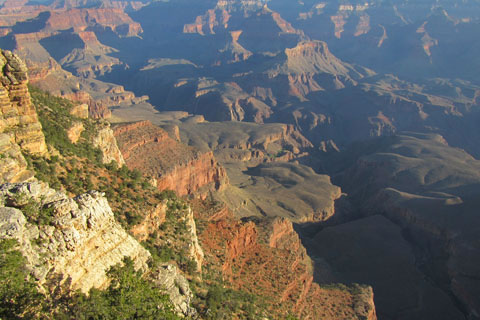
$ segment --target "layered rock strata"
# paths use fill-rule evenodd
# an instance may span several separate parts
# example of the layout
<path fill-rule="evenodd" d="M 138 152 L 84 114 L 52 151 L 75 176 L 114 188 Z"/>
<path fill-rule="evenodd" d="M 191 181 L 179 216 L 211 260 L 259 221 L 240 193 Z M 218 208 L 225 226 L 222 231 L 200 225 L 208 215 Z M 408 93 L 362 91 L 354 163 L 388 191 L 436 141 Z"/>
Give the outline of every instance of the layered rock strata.
<path fill-rule="evenodd" d="M 1 154 L 0 161 L 0 183 L 26 181 L 32 177 L 33 173 L 27 170 L 27 164 L 23 156 L 22 152 L 26 152 L 37 155 L 47 155 L 47 148 L 41 125 L 39 121 L 34 107 L 31 101 L 27 86 L 28 82 L 27 69 L 24 63 L 15 55 L 8 51 L 0 50 L 0 62 L 2 70 L 0 74 L 0 150 Z"/>
<path fill-rule="evenodd" d="M 169 137 L 165 131 L 153 125 L 147 120 L 130 124 L 119 125 L 114 128 L 114 133 L 126 163 L 130 169 L 137 169 L 157 180 L 157 187 L 161 190 L 171 189 L 182 195 L 191 194 L 206 186 L 211 186 L 217 190 L 223 187 L 227 179 L 225 170 L 216 162 L 212 152 L 202 153 L 191 147 L 186 146 Z"/>
<path fill-rule="evenodd" d="M 28 82 L 27 69 L 24 63 L 15 55 L 8 51 L 1 51 L 0 62 L 2 69 L 2 73 L 0 77 L 0 130 L 4 132 L 7 131 L 13 134 L 16 143 L 20 145 L 23 150 L 35 154 L 42 155 L 47 152 L 45 140 L 35 109 L 31 101 L 27 86 Z"/>

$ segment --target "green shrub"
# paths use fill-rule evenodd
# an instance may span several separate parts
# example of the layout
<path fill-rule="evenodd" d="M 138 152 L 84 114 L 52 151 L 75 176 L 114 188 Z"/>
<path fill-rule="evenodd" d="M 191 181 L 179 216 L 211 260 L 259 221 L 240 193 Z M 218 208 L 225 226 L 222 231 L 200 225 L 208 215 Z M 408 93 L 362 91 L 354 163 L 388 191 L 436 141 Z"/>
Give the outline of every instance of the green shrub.
<path fill-rule="evenodd" d="M 175 313 L 172 305 L 167 295 L 163 294 L 150 282 L 142 278 L 141 272 L 135 271 L 132 259 L 125 258 L 122 266 L 117 265 L 111 268 L 107 273 L 112 280 L 107 290 L 103 291 L 96 289 L 91 289 L 88 297 L 80 293 L 76 294 L 71 303 L 71 315 L 74 319 L 83 320 L 91 320 L 100 319 L 104 320 L 131 319 L 158 319 L 173 320 L 180 319 Z"/>
<path fill-rule="evenodd" d="M 15 202 L 11 205 L 21 210 L 28 222 L 35 224 L 42 225 L 48 225 L 52 222 L 54 214 L 54 208 L 49 206 L 45 205 L 24 193 L 19 193 L 15 195 L 13 201 Z"/>
<path fill-rule="evenodd" d="M 213 285 L 209 287 L 205 302 L 207 307 L 207 319 L 230 319 L 231 315 L 236 314 L 239 319 L 258 319 L 263 318 L 256 314 L 261 312 L 261 308 L 257 305 L 256 296 L 241 291 L 237 291 L 229 288 L 225 288 L 220 285 Z"/>
<path fill-rule="evenodd" d="M 11 239 L 0 241 L 0 319 L 32 319 L 37 317 L 43 305 L 43 296 L 39 293 L 35 284 L 25 267 L 26 260 L 19 251 L 14 249 L 18 244 L 16 240 Z"/>
<path fill-rule="evenodd" d="M 102 164 L 102 153 L 98 148 L 94 148 L 91 143 L 92 137 L 97 130 L 95 122 L 89 119 L 80 119 L 73 116 L 69 113 L 73 106 L 69 100 L 53 96 L 33 87 L 29 88 L 31 95 L 33 104 L 35 105 L 43 130 L 47 144 L 51 145 L 60 152 L 63 156 L 74 155 L 89 159 L 98 164 Z M 85 130 L 81 134 L 81 139 L 78 143 L 74 144 L 69 140 L 67 133 L 67 129 L 71 127 L 74 121 L 82 121 Z"/>

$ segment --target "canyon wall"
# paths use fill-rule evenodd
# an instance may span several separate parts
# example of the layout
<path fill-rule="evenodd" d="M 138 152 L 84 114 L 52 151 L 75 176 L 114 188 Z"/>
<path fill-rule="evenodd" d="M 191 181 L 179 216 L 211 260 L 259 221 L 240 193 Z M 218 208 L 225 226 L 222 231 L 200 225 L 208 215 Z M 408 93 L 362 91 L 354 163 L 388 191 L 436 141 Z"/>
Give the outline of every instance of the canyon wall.
<path fill-rule="evenodd" d="M 349 319 L 362 319 L 375 320 L 376 316 L 372 288 L 365 286 L 321 286 L 313 281 L 312 262 L 309 257 L 290 221 L 284 218 L 262 219 L 248 219 L 236 220 L 228 209 L 222 207 L 206 212 L 201 210 L 201 205 L 197 204 L 196 209 L 197 219 L 209 221 L 206 227 L 199 235 L 200 241 L 204 250 L 207 263 L 210 268 L 219 268 L 222 272 L 223 278 L 235 288 L 263 296 L 271 304 L 270 308 L 283 315 L 290 313 L 302 319 L 338 319 L 339 313 Z"/>
<path fill-rule="evenodd" d="M 0 160 L 0 183 L 11 182 L 18 182 L 30 179 L 34 175 L 27 168 L 27 164 L 21 152 L 26 152 L 37 155 L 47 155 L 47 148 L 41 125 L 39 121 L 34 107 L 31 101 L 27 86 L 28 82 L 27 69 L 24 63 L 15 55 L 8 51 L 1 50 L 0 53 L 0 62 L 2 69 L 0 76 L 0 149 L 2 153 Z"/>
<path fill-rule="evenodd" d="M 222 188 L 227 181 L 226 172 L 216 161 L 212 152 L 202 153 L 193 148 L 182 144 L 169 137 L 165 131 L 153 125 L 148 120 L 136 123 L 114 126 L 114 133 L 127 165 L 131 169 L 137 169 L 156 180 L 157 187 L 161 190 L 171 189 L 180 195 L 192 194 L 204 187 L 210 186 L 217 190 Z"/>

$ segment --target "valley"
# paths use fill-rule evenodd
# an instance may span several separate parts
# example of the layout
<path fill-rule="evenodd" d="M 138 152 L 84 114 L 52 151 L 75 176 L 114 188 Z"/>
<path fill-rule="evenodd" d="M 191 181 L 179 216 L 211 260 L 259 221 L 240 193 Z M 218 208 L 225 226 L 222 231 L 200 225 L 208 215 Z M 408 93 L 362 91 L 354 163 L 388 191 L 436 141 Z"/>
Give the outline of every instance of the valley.
<path fill-rule="evenodd" d="M 140 260 L 130 251 L 115 256 L 105 265 L 112 266 L 123 256 L 132 256 L 138 268 L 149 257 L 172 251 L 165 259 L 181 270 L 173 272 L 193 289 L 188 298 L 182 297 L 176 308 L 186 317 L 210 319 L 256 319 L 262 316 L 274 319 L 480 319 L 480 256 L 478 200 L 480 193 L 480 126 L 479 46 L 475 36 L 480 32 L 480 3 L 475 0 L 453 1 L 365 1 L 207 0 L 131 1 L 99 0 L 32 2 L 5 0 L 0 8 L 0 46 L 4 63 L 0 96 L 2 183 L 32 183 L 36 178 L 50 185 L 35 188 L 65 192 L 61 198 L 49 199 L 44 205 L 62 200 L 79 205 L 82 200 L 66 200 L 96 187 L 106 194 L 108 223 L 127 237 L 149 243 Z M 44 115 L 55 116 L 60 130 L 68 130 L 68 145 L 91 145 L 101 151 L 104 167 L 113 160 L 120 166 L 114 171 L 91 164 L 102 178 L 74 177 L 85 182 L 81 187 L 65 182 L 74 162 L 91 163 L 94 151 L 61 147 L 50 136 Z M 235 310 L 208 304 L 213 288 L 250 299 Z M 39 103 L 37 90 L 73 102 L 69 116 Z M 66 166 L 53 165 L 45 178 L 32 164 L 62 158 Z M 24 210 L 26 206 L 9 200 L 1 206 Z M 74 269 L 59 269 L 76 279 Z M 161 273 L 142 267 L 151 277 Z M 121 197 L 135 199 L 126 206 Z M 171 217 L 173 203 L 179 216 Z M 10 188 L 2 192 L 14 198 Z M 181 241 L 174 235 L 183 229 Z M 189 307 L 177 307 L 187 299 Z M 164 195 L 173 190 L 175 199 Z M 119 190 L 109 190 L 108 181 Z M 101 287 L 105 290 L 104 267 Z"/>

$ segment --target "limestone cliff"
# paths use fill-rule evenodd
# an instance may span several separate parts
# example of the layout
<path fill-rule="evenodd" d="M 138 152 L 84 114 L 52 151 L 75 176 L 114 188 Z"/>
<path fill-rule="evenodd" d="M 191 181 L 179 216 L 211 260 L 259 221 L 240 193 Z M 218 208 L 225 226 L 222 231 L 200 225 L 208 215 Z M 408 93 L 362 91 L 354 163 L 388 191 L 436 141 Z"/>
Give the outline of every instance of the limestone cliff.
<path fill-rule="evenodd" d="M 27 258 L 29 267 L 41 285 L 47 288 L 62 285 L 87 292 L 92 287 L 102 288 L 108 284 L 108 279 L 105 273 L 108 268 L 121 262 L 124 257 L 128 256 L 134 260 L 136 268 L 146 268 L 146 263 L 150 255 L 135 239 L 127 234 L 115 220 L 111 209 L 106 198 L 101 193 L 93 191 L 70 199 L 64 194 L 49 188 L 46 184 L 38 182 L 15 184 L 5 184 L 0 187 L 0 193 L 4 202 L 1 208 L 0 232 L 2 238 L 16 238 L 21 245 L 20 249 Z M 33 217 L 48 208 L 50 214 L 49 223 L 37 224 L 32 221 Z M 36 214 L 27 204 L 35 204 Z"/>
<path fill-rule="evenodd" d="M 155 275 L 153 280 L 157 286 L 168 292 L 170 299 L 174 306 L 177 313 L 182 314 L 189 319 L 196 319 L 197 312 L 196 309 L 191 306 L 193 299 L 193 295 L 188 282 L 175 265 L 171 264 L 166 264 L 161 266 L 155 271 Z"/>
<path fill-rule="evenodd" d="M 0 133 L 0 183 L 11 182 L 16 182 L 25 181 L 33 177 L 33 173 L 27 169 L 27 163 L 25 159 L 22 154 L 20 147 L 15 142 L 12 136 L 4 133 Z"/>
<path fill-rule="evenodd" d="M 158 234 L 161 229 L 164 233 L 161 238 L 166 239 L 170 248 L 173 242 L 175 242 L 181 246 L 185 255 L 196 264 L 196 271 L 201 272 L 204 259 L 204 253 L 202 247 L 200 246 L 197 234 L 197 229 L 193 211 L 190 206 L 186 206 L 184 209 L 176 210 L 174 220 L 185 227 L 181 232 L 176 230 L 173 237 L 168 236 L 167 225 L 162 230 L 161 226 L 166 222 L 167 214 L 171 200 L 164 200 L 148 211 L 143 220 L 130 229 L 135 238 L 141 241 L 148 241 L 150 237 L 151 239 L 153 234 Z"/>
<path fill-rule="evenodd" d="M 191 307 L 193 295 L 188 282 L 174 264 L 163 264 L 149 271 L 147 263 L 151 256 L 136 239 L 127 233 L 115 219 L 107 200 L 102 193 L 93 191 L 71 198 L 50 188 L 45 183 L 34 181 L 28 183 L 6 184 L 0 185 L 0 239 L 13 238 L 18 240 L 20 250 L 27 259 L 27 267 L 30 271 L 44 292 L 68 292 L 63 289 L 80 290 L 86 294 L 91 288 L 105 288 L 109 282 L 106 272 L 111 267 L 122 262 L 125 257 L 130 257 L 134 262 L 135 268 L 146 271 L 148 277 L 154 281 L 160 290 L 168 294 L 173 305 L 178 314 L 189 317 L 196 316 L 196 310 Z M 198 241 L 194 241 L 191 246 L 200 250 Z M 192 233 L 196 238 L 195 228 L 193 224 Z"/>
<path fill-rule="evenodd" d="M 211 186 L 218 191 L 226 182 L 226 171 L 216 162 L 212 152 L 202 153 L 193 148 L 182 144 L 169 137 L 165 131 L 153 125 L 148 120 L 131 124 L 119 125 L 114 128 L 114 133 L 126 163 L 130 169 L 137 169 L 157 180 L 157 187 L 161 190 L 169 189 L 176 191 L 180 196 L 193 193 L 204 187 Z"/>
<path fill-rule="evenodd" d="M 27 170 L 27 164 L 21 152 L 27 152 L 38 155 L 43 155 L 47 154 L 47 148 L 41 125 L 39 121 L 34 107 L 31 102 L 27 86 L 28 80 L 26 66 L 17 56 L 8 51 L 0 51 L 0 62 L 2 69 L 0 76 L 0 149 L 1 153 L 0 162 L 0 183 L 25 181 L 32 177 L 32 173 Z"/>

